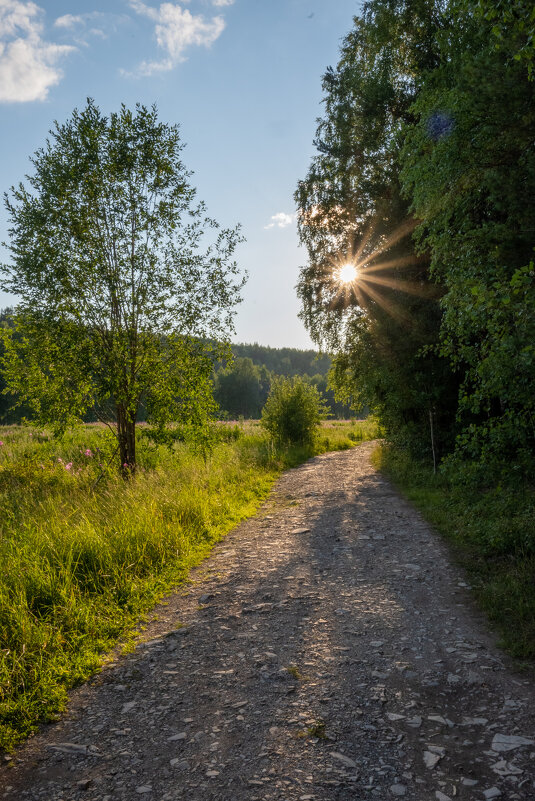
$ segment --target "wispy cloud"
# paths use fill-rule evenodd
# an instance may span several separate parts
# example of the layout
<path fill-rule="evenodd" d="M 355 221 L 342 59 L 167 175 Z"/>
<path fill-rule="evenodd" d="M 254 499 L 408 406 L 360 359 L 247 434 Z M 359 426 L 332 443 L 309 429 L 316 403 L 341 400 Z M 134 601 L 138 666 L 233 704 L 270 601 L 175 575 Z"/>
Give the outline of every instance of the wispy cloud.
<path fill-rule="evenodd" d="M 263 228 L 267 230 L 271 229 L 275 227 L 284 228 L 290 225 L 294 222 L 296 218 L 296 214 L 289 214 L 281 212 L 274 215 L 270 218 L 271 222 Z"/>
<path fill-rule="evenodd" d="M 212 0 L 212 2 L 213 6 L 218 7 L 224 7 L 229 6 L 234 4 L 235 0 Z"/>
<path fill-rule="evenodd" d="M 84 16 L 78 15 L 67 14 L 57 18 L 54 23 L 55 27 L 66 28 L 73 28 L 80 24 L 84 24 Z"/>
<path fill-rule="evenodd" d="M 135 12 L 152 20 L 155 24 L 155 34 L 158 47 L 163 51 L 164 57 L 158 61 L 145 61 L 140 64 L 137 70 L 137 74 L 150 75 L 159 72 L 169 71 L 179 63 L 185 60 L 185 51 L 192 46 L 199 46 L 210 47 L 222 33 L 225 27 L 225 20 L 220 16 L 216 16 L 207 21 L 202 15 L 193 15 L 188 9 L 184 9 L 179 5 L 168 2 L 162 3 L 157 9 L 149 6 L 139 0 L 129 0 L 129 4 Z M 218 5 L 227 5 L 227 2 L 219 2 Z"/>
<path fill-rule="evenodd" d="M 88 46 L 88 39 L 93 36 L 106 39 L 111 33 L 116 32 L 121 25 L 123 25 L 131 19 L 128 15 L 105 12 L 94 11 L 75 15 L 69 13 L 59 17 L 54 21 L 54 26 L 59 29 L 69 33 L 77 45 Z"/>
<path fill-rule="evenodd" d="M 63 75 L 58 64 L 62 57 L 75 49 L 69 45 L 58 45 L 45 41 L 42 37 L 44 27 L 42 22 L 43 10 L 34 3 L 17 0 L 0 0 L 0 102 L 29 102 L 37 100 L 45 100 L 51 87 L 59 83 Z"/>

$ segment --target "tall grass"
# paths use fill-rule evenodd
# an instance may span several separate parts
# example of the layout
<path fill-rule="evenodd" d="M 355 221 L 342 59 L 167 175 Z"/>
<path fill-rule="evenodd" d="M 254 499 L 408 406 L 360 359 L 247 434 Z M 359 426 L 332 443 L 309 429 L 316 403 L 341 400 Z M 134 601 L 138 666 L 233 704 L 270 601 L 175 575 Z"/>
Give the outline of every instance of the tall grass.
<path fill-rule="evenodd" d="M 202 560 L 213 545 L 239 521 L 255 512 L 281 470 L 310 456 L 312 451 L 273 452 L 255 425 L 222 427 L 215 447 L 207 460 L 183 443 L 170 450 L 139 435 L 139 472 L 131 482 L 119 478 L 109 464 L 115 446 L 105 429 L 91 425 L 70 433 L 60 442 L 46 434 L 15 427 L 0 429 L 0 746 L 8 750 L 34 729 L 38 721 L 53 719 L 65 706 L 68 688 L 86 679 L 100 667 L 102 656 L 165 591 L 185 578 L 190 567 Z M 316 451 L 349 446 L 366 431 L 358 424 L 323 429 Z"/>

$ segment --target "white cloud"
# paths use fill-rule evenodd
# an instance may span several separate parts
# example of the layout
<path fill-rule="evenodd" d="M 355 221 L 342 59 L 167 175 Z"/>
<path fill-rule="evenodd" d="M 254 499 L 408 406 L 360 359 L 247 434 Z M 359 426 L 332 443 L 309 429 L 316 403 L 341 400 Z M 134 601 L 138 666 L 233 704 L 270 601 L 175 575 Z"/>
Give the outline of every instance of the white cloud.
<path fill-rule="evenodd" d="M 270 218 L 271 222 L 263 228 L 267 230 L 271 229 L 275 227 L 284 228 L 292 224 L 296 218 L 296 214 L 289 214 L 281 212 L 274 215 Z"/>
<path fill-rule="evenodd" d="M 155 33 L 158 46 L 165 53 L 165 57 L 160 61 L 142 62 L 138 69 L 138 73 L 145 75 L 150 75 L 156 72 L 168 71 L 185 59 L 184 53 L 186 49 L 192 46 L 201 46 L 210 47 L 221 34 L 225 27 L 224 19 L 220 16 L 214 17 L 210 20 L 205 20 L 202 15 L 192 15 L 190 11 L 172 3 L 168 2 L 162 3 L 158 9 L 148 6 L 140 0 L 130 0 L 130 5 L 135 12 L 152 20 L 155 24 Z"/>
<path fill-rule="evenodd" d="M 56 19 L 54 25 L 56 26 L 54 27 L 71 28 L 84 23 L 84 18 L 82 15 L 78 15 L 66 14 Z"/>
<path fill-rule="evenodd" d="M 18 0 L 0 0 L 0 102 L 27 102 L 46 99 L 49 89 L 60 81 L 62 73 L 57 64 L 62 57 L 73 50 L 72 46 L 53 44 L 42 40 L 43 24 L 41 20 L 43 12 L 35 3 Z"/>
<path fill-rule="evenodd" d="M 216 7 L 224 7 L 232 5 L 235 1 L 236 0 L 212 0 L 212 4 Z"/>

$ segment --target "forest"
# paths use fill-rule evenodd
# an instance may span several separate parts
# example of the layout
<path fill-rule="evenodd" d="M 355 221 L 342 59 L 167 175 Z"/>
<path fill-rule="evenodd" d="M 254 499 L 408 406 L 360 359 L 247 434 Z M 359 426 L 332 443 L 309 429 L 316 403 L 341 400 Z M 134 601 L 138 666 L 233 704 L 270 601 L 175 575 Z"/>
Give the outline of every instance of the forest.
<path fill-rule="evenodd" d="M 261 346 L 257 344 L 238 344 L 231 346 L 234 359 L 228 366 L 218 365 L 214 373 L 214 395 L 219 408 L 219 417 L 256 419 L 260 417 L 270 392 L 273 379 L 281 376 L 290 377 L 299 376 L 316 388 L 326 402 L 329 416 L 338 419 L 346 419 L 357 416 L 367 416 L 369 410 L 365 407 L 352 407 L 350 403 L 338 399 L 329 381 L 329 373 L 332 361 L 328 355 L 309 350 L 301 350 L 293 348 L 276 348 Z"/>
<path fill-rule="evenodd" d="M 339 397 L 350 394 L 377 411 L 389 440 L 413 456 L 448 471 L 454 479 L 488 486 L 507 481 L 531 483 L 535 476 L 535 269 L 535 76 L 533 72 L 535 13 L 528 3 L 496 0 L 403 0 L 370 0 L 343 41 L 339 63 L 323 75 L 324 109 L 314 138 L 317 152 L 296 191 L 300 239 L 309 254 L 298 285 L 303 320 L 317 345 L 334 354 L 335 383 Z M 346 264 L 354 270 L 345 280 L 339 277 Z"/>

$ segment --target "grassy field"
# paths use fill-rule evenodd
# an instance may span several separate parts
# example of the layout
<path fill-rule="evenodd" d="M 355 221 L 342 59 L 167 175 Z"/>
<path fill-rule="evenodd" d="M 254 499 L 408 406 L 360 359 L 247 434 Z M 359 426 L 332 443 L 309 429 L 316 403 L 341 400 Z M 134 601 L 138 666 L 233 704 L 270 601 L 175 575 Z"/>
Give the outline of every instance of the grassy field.
<path fill-rule="evenodd" d="M 38 722 L 52 719 L 66 706 L 67 690 L 99 670 L 104 655 L 168 589 L 186 579 L 189 568 L 200 562 L 219 539 L 241 520 L 254 514 L 282 469 L 298 464 L 313 454 L 301 448 L 275 453 L 255 423 L 220 425 L 215 446 L 208 459 L 181 443 L 171 449 L 153 444 L 140 428 L 138 448 L 139 471 L 134 480 L 125 481 L 116 475 L 113 459 L 115 444 L 107 429 L 93 425 L 71 432 L 60 441 L 43 432 L 14 426 L 0 429 L 0 700 L 0 748 L 9 749 L 35 729 Z M 333 422 L 323 424 L 313 453 L 346 448 L 377 435 L 374 422 Z"/>
<path fill-rule="evenodd" d="M 377 449 L 374 455 L 375 463 L 422 513 L 425 518 L 445 537 L 469 579 L 479 605 L 487 615 L 500 634 L 502 647 L 519 660 L 527 660 L 532 667 L 535 656 L 535 493 L 531 487 L 500 486 L 490 489 L 477 491 L 472 487 L 452 486 L 442 475 L 433 475 L 432 471 L 413 461 L 407 455 L 385 446 Z"/>

